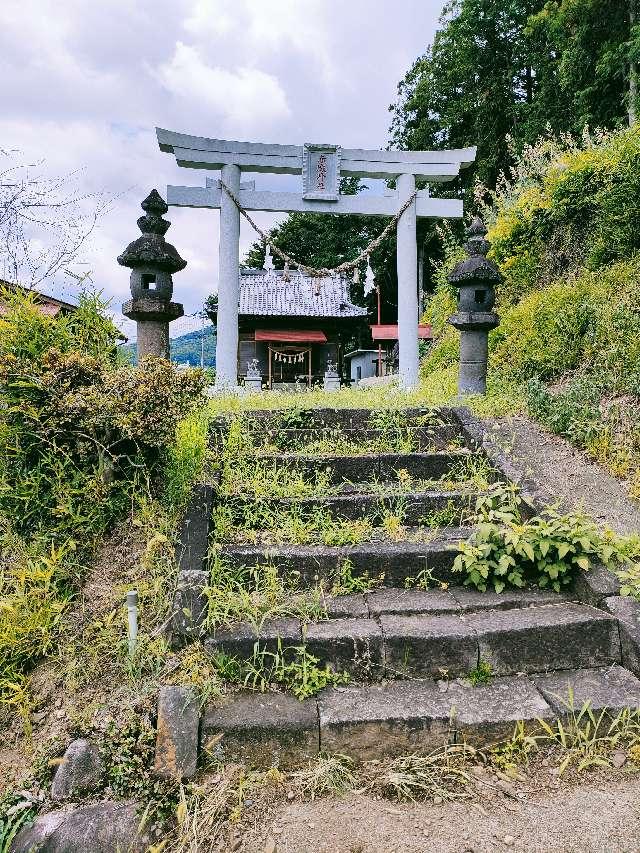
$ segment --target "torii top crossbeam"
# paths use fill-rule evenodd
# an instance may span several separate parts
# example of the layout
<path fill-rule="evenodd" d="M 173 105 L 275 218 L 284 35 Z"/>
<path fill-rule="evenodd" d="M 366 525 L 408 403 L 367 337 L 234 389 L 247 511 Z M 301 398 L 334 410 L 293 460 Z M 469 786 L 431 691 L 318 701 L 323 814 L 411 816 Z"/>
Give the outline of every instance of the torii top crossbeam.
<path fill-rule="evenodd" d="M 446 151 L 420 151 L 344 149 L 337 145 L 307 144 L 303 146 L 240 142 L 193 136 L 157 128 L 157 138 L 161 151 L 174 154 L 178 165 L 188 168 L 221 171 L 222 182 L 236 195 L 243 209 L 279 212 L 316 212 L 394 216 L 415 191 L 416 176 L 429 184 L 450 181 L 475 160 L 476 147 Z M 175 206 L 219 208 L 221 212 L 220 241 L 220 278 L 218 298 L 217 383 L 223 387 L 237 383 L 237 325 L 239 274 L 239 212 L 231 198 L 222 190 L 219 181 L 208 179 L 204 187 L 167 187 L 167 203 Z M 420 191 L 399 219 L 397 226 L 398 308 L 400 378 L 405 387 L 416 386 L 418 378 L 418 322 L 416 218 L 460 218 L 463 213 L 462 200 L 431 198 L 427 189 Z M 303 193 L 256 191 L 254 182 L 240 182 L 241 171 L 302 175 Z M 339 181 L 342 176 L 396 179 L 397 191 L 380 196 L 371 194 L 339 195 Z"/>

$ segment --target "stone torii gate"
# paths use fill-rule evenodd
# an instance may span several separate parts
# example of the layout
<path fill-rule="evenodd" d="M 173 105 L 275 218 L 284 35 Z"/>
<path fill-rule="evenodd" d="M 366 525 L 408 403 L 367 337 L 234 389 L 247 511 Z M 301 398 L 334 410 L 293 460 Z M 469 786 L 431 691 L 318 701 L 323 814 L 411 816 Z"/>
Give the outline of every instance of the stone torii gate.
<path fill-rule="evenodd" d="M 400 382 L 405 389 L 414 388 L 418 382 L 418 319 L 416 218 L 460 218 L 464 214 L 461 200 L 432 198 L 428 189 L 415 192 L 416 177 L 430 184 L 450 181 L 475 160 L 476 148 L 442 151 L 419 151 L 344 149 L 337 145 L 309 144 L 301 146 L 237 142 L 194 136 L 156 128 L 160 150 L 174 155 L 180 167 L 221 171 L 221 180 L 208 179 L 204 187 L 167 186 L 167 201 L 169 205 L 186 207 L 220 209 L 218 316 L 216 360 L 217 385 L 223 389 L 237 386 L 240 211 L 221 185 L 221 181 L 235 195 L 243 209 L 249 211 L 334 213 L 394 217 L 415 193 L 415 197 L 400 217 L 397 224 L 398 323 Z M 256 191 L 254 182 L 241 182 L 241 171 L 260 173 L 302 174 L 303 193 Z M 396 180 L 397 191 L 380 196 L 371 194 L 339 195 L 339 180 L 343 176 Z"/>

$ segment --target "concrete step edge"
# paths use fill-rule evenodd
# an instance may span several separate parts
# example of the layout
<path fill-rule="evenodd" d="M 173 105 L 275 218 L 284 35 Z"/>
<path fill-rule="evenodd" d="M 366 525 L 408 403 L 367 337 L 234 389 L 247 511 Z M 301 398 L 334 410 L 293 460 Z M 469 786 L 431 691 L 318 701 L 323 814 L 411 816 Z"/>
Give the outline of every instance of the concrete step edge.
<path fill-rule="evenodd" d="M 202 744 L 214 742 L 218 758 L 263 768 L 276 765 L 286 768 L 301 765 L 321 752 L 346 755 L 358 761 L 373 760 L 417 752 L 428 752 L 449 742 L 467 742 L 475 746 L 484 747 L 511 736 L 516 722 L 521 721 L 530 729 L 535 728 L 539 719 L 550 720 L 567 714 L 566 703 L 571 685 L 578 709 L 589 700 L 595 713 L 607 707 L 614 713 L 626 707 L 640 707 L 640 682 L 629 670 L 616 666 L 566 670 L 538 678 L 525 676 L 497 678 L 488 684 L 474 687 L 464 682 L 438 682 L 423 680 L 330 689 L 302 702 L 284 694 L 232 694 L 205 707 L 201 722 Z"/>

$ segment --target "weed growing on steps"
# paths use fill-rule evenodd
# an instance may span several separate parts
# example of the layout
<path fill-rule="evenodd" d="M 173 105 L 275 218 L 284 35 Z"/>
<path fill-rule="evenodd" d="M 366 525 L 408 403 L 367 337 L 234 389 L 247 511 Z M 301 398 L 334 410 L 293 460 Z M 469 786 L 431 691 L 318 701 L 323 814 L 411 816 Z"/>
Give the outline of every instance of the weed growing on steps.
<path fill-rule="evenodd" d="M 318 507 L 303 508 L 299 505 L 275 506 L 269 502 L 260 500 L 252 502 L 243 502 L 234 506 L 229 503 L 216 505 L 213 515 L 213 535 L 215 541 L 241 541 L 266 544 L 309 544 L 320 543 L 330 546 L 356 544 L 370 537 L 374 527 L 372 520 L 365 517 L 353 520 L 334 518 L 329 510 Z"/>
<path fill-rule="evenodd" d="M 366 427 L 367 431 L 352 435 L 338 427 L 309 427 L 313 422 L 312 411 L 286 410 L 284 414 L 255 423 L 238 415 L 226 418 L 226 427 L 214 435 L 215 441 L 227 451 L 240 450 L 245 456 L 290 454 L 297 455 L 359 455 L 386 452 L 406 453 L 418 450 L 428 451 L 433 448 L 429 436 L 429 427 L 436 428 L 441 424 L 437 412 L 429 411 L 422 415 L 413 415 L 410 422 L 404 410 L 372 412 Z M 297 430 L 305 430 L 301 435 Z"/>
<path fill-rule="evenodd" d="M 429 528 L 436 529 L 451 526 L 459 526 L 465 523 L 468 519 L 468 513 L 457 506 L 453 500 L 448 500 L 446 506 L 439 510 L 435 510 L 421 518 L 419 522 Z M 471 500 L 471 496 L 469 496 L 469 503 Z"/>
<path fill-rule="evenodd" d="M 242 660 L 223 654 L 214 654 L 214 664 L 220 676 L 226 681 L 240 684 L 245 688 L 265 693 L 273 684 L 290 691 L 301 701 L 315 695 L 326 687 L 349 683 L 349 674 L 333 672 L 327 664 L 324 668 L 318 667 L 319 659 L 310 653 L 304 645 L 283 647 L 279 639 L 276 651 L 272 652 L 260 647 L 259 641 L 255 644 L 252 657 L 247 660 Z"/>
<path fill-rule="evenodd" d="M 440 580 L 434 576 L 432 571 L 428 566 L 428 559 L 425 555 L 425 567 L 415 576 L 409 576 L 405 578 L 404 589 L 415 589 L 425 591 L 438 587 L 443 590 L 447 590 L 449 583 Z"/>
<path fill-rule="evenodd" d="M 322 588 L 301 589 L 299 574 L 288 572 L 284 577 L 279 574 L 277 567 L 269 563 L 257 563 L 253 566 L 233 566 L 214 550 L 210 556 L 210 580 L 205 592 L 208 601 L 206 626 L 208 630 L 246 620 L 258 626 L 266 618 L 292 616 L 307 621 L 326 617 L 326 606 Z"/>
<path fill-rule="evenodd" d="M 471 454 L 455 463 L 451 468 L 448 477 L 442 479 L 443 485 L 450 482 L 455 489 L 461 482 L 480 491 L 486 490 L 497 477 L 497 472 L 486 457 L 479 454 Z"/>
<path fill-rule="evenodd" d="M 406 528 L 404 523 L 407 507 L 405 498 L 400 497 L 395 499 L 380 501 L 380 508 L 378 517 L 379 525 L 387 536 L 393 541 L 399 541 L 405 537 Z"/>
<path fill-rule="evenodd" d="M 603 535 L 589 518 L 579 513 L 560 514 L 555 508 L 546 508 L 538 515 L 525 521 L 521 513 L 522 500 L 514 487 L 496 483 L 476 500 L 476 531 L 467 542 L 459 543 L 460 553 L 454 561 L 454 571 L 467 574 L 464 582 L 484 591 L 491 585 L 499 594 L 508 586 L 520 588 L 533 584 L 541 588 L 549 587 L 557 591 L 571 582 L 577 571 L 587 571 L 593 562 L 608 564 L 629 562 L 628 544 L 607 530 Z"/>
<path fill-rule="evenodd" d="M 312 470 L 299 469 L 293 461 L 286 464 L 273 459 L 250 455 L 238 455 L 224 463 L 219 493 L 223 498 L 238 497 L 244 499 L 287 499 L 323 497 L 358 491 L 358 493 L 378 495 L 382 497 L 401 496 L 411 492 L 444 491 L 454 491 L 471 487 L 485 489 L 488 482 L 482 476 L 483 466 L 476 467 L 462 463 L 456 465 L 447 479 L 425 479 L 411 476 L 406 469 L 399 469 L 396 473 L 397 479 L 389 482 L 375 478 L 357 484 L 345 478 L 336 483 L 333 479 L 331 466 L 322 466 L 322 461 L 318 459 L 318 467 Z"/>
<path fill-rule="evenodd" d="M 384 582 L 384 573 L 372 578 L 367 572 L 357 576 L 353 574 L 353 565 L 350 559 L 347 558 L 340 560 L 335 577 L 331 586 L 331 595 L 338 596 L 354 594 L 367 592 L 382 586 Z"/>
<path fill-rule="evenodd" d="M 467 678 L 470 683 L 474 686 L 484 685 L 489 684 L 493 675 L 491 665 L 486 661 L 480 660 L 477 666 L 468 673 Z"/>

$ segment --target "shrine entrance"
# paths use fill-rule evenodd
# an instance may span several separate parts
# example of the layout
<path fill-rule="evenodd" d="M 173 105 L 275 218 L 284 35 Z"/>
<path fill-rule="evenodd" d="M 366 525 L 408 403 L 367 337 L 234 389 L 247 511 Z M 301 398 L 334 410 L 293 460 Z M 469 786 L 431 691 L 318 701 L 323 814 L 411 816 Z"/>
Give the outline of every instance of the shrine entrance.
<path fill-rule="evenodd" d="M 287 263 L 292 262 L 304 273 L 315 278 L 346 274 L 355 269 L 395 226 L 397 239 L 399 374 L 401 385 L 408 390 L 418 384 L 418 322 L 419 316 L 416 218 L 460 218 L 463 214 L 462 200 L 430 197 L 428 185 L 453 180 L 475 160 L 476 148 L 442 151 L 419 151 L 344 149 L 337 145 L 306 144 L 301 146 L 238 142 L 193 136 L 156 128 L 160 150 L 175 155 L 177 164 L 187 168 L 220 171 L 221 179 L 207 179 L 204 187 L 167 186 L 168 205 L 220 209 L 219 278 L 217 319 L 216 386 L 222 389 L 236 388 L 238 381 L 237 361 L 238 343 L 240 215 L 244 216 L 270 246 L 272 251 Z M 343 263 L 334 269 L 314 269 L 280 251 L 252 220 L 248 212 L 256 210 L 275 212 L 304 212 L 366 215 L 391 217 L 391 221 L 381 233 L 357 258 Z M 241 182 L 241 172 L 302 175 L 302 192 L 257 191 L 254 181 Z M 395 181 L 397 190 L 380 195 L 365 193 L 344 196 L 339 193 L 340 179 L 343 175 Z M 428 187 L 417 191 L 416 179 Z"/>
<path fill-rule="evenodd" d="M 302 348 L 293 346 L 273 345 L 269 344 L 268 348 L 269 356 L 269 374 L 268 386 L 270 390 L 282 386 L 289 386 L 295 388 L 303 385 L 310 389 L 312 385 L 311 347 Z"/>

